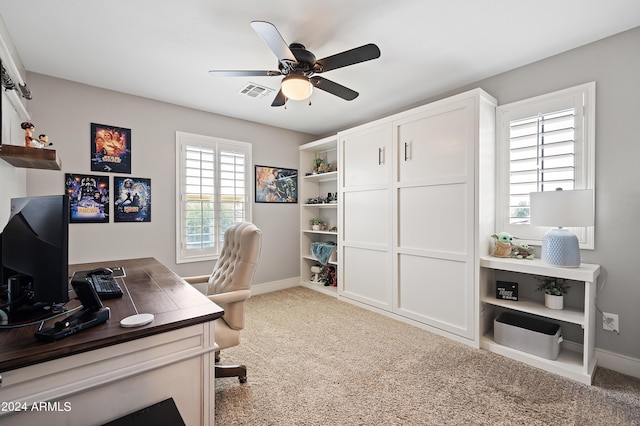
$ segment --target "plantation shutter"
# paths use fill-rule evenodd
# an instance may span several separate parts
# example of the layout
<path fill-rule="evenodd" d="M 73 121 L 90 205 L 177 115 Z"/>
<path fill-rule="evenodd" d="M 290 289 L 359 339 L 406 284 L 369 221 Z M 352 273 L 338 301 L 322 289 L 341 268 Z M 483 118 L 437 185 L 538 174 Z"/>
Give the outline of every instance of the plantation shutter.
<path fill-rule="evenodd" d="M 252 220 L 247 190 L 250 186 L 250 181 L 251 145 L 247 143 L 177 132 L 176 142 L 177 164 L 176 172 L 177 184 L 176 259 L 177 263 L 215 259 L 221 250 L 225 231 L 234 223 Z"/>
<path fill-rule="evenodd" d="M 575 109 L 572 108 L 522 119 L 514 120 L 509 123 L 509 224 L 529 224 L 529 192 L 553 191 L 559 188 L 566 190 L 575 190 L 576 162 L 575 129 Z"/>

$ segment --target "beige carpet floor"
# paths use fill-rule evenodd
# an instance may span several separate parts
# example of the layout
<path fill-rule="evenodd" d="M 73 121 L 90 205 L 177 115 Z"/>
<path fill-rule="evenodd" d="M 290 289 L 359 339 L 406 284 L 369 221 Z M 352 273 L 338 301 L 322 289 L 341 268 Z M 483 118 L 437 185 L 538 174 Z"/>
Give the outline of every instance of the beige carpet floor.
<path fill-rule="evenodd" d="M 216 379 L 216 425 L 246 425 L 640 425 L 640 380 L 598 367 L 592 387 L 584 385 L 483 350 L 473 348 L 302 287 L 254 296 L 249 300 L 246 326 L 240 345 L 222 352 L 221 364 L 244 363 L 248 368 L 248 383 L 241 385 L 233 378 Z"/>

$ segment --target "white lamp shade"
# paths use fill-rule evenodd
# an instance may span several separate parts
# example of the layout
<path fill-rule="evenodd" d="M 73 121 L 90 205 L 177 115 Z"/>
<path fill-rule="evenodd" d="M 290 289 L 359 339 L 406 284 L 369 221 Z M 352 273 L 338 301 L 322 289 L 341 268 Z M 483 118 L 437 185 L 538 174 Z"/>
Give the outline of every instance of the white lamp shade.
<path fill-rule="evenodd" d="M 303 76 L 294 74 L 287 76 L 282 80 L 281 89 L 286 98 L 293 100 L 303 100 L 308 98 L 311 96 L 313 87 L 307 78 Z"/>
<path fill-rule="evenodd" d="M 593 190 L 586 190 L 551 191 L 547 192 L 534 192 L 530 193 L 530 221 L 531 225 L 542 226 L 567 227 L 585 227 L 594 225 L 594 205 Z"/>

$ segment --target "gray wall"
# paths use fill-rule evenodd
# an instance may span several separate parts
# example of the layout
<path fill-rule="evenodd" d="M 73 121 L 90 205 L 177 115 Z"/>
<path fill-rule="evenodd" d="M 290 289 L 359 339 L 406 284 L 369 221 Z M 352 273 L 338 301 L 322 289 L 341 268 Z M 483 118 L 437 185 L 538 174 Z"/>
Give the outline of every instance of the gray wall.
<path fill-rule="evenodd" d="M 73 224 L 70 228 L 70 263 L 153 256 L 182 276 L 208 274 L 212 270 L 213 262 L 175 264 L 175 131 L 181 131 L 253 143 L 253 164 L 278 166 L 297 169 L 299 160 L 298 146 L 314 138 L 309 135 L 212 114 L 37 74 L 30 73 L 27 78 L 34 97 L 28 105 L 35 127 L 35 134 L 46 133 L 54 144 L 62 161 L 62 171 L 29 170 L 27 174 L 27 195 L 40 195 L 64 193 L 64 173 L 99 173 L 90 171 L 90 122 L 132 129 L 132 176 L 152 179 L 152 222 L 146 223 Z M 298 205 L 253 204 L 253 220 L 263 232 L 263 252 L 254 283 L 272 282 L 299 276 L 299 233 L 297 225 L 299 216 Z"/>
<path fill-rule="evenodd" d="M 640 27 L 553 57 L 495 76 L 456 90 L 461 91 L 475 87 L 481 87 L 498 99 L 500 105 L 592 81 L 596 81 L 596 205 L 595 250 L 582 250 L 583 262 L 600 264 L 605 270 L 599 282 L 596 305 L 602 311 L 619 315 L 620 335 L 602 329 L 600 312 L 596 320 L 596 348 L 640 359 L 640 276 L 635 247 L 640 240 L 640 189 L 635 174 L 640 165 Z"/>
<path fill-rule="evenodd" d="M 479 82 L 471 86 L 482 87 L 498 99 L 500 105 L 592 81 L 596 82 L 596 204 L 595 250 L 582 250 L 583 261 L 603 265 L 605 281 L 601 279 L 596 304 L 602 311 L 619 315 L 620 335 L 602 330 L 601 315 L 597 313 L 596 348 L 640 359 L 640 278 L 635 247 L 640 240 L 640 188 L 634 175 L 640 164 L 640 27 L 632 30 Z"/>

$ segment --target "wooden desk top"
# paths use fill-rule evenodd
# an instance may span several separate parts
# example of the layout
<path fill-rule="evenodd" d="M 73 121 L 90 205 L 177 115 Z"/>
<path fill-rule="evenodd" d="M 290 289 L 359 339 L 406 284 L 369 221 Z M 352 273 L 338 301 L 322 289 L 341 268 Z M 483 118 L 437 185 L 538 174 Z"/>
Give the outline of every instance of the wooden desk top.
<path fill-rule="evenodd" d="M 68 266 L 70 275 L 77 271 L 90 270 L 99 267 L 123 266 L 127 277 L 116 279 L 125 293 L 122 298 L 103 301 L 104 306 L 110 307 L 110 318 L 106 323 L 97 325 L 52 343 L 45 343 L 35 339 L 34 334 L 39 326 L 33 326 L 7 330 L 0 330 L 0 373 L 59 358 L 153 335 L 201 323 L 212 321 L 222 316 L 223 310 L 169 269 L 153 258 L 145 258 L 73 265 Z M 154 321 L 148 325 L 136 328 L 123 328 L 119 326 L 120 319 L 136 314 L 133 302 L 139 313 L 150 313 L 155 315 Z M 72 308 L 78 306 L 78 300 L 70 300 L 65 307 Z M 45 323 L 43 327 L 51 327 L 60 317 Z M 76 297 L 72 292 L 70 298 Z"/>

